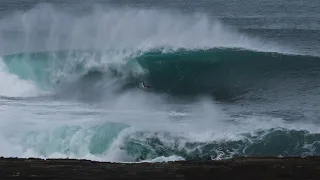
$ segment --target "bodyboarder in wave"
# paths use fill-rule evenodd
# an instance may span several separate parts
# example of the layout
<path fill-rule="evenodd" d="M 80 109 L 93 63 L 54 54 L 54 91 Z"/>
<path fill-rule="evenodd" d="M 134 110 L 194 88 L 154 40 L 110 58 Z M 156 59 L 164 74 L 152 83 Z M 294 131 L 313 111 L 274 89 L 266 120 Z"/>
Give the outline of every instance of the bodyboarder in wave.
<path fill-rule="evenodd" d="M 142 87 L 147 90 L 151 90 L 151 86 L 147 84 L 143 81 L 142 83 Z"/>

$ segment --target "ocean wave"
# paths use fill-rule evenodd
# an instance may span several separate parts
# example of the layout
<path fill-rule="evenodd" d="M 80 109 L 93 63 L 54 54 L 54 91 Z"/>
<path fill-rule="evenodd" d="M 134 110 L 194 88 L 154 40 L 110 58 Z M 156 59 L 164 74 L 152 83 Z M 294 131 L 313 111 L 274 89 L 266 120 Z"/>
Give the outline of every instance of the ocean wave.
<path fill-rule="evenodd" d="M 307 82 L 315 77 L 320 75 L 320 58 L 315 56 L 283 54 L 275 52 L 264 52 L 239 49 L 222 48 L 189 50 L 185 49 L 172 50 L 164 48 L 147 51 L 127 52 L 111 51 L 103 52 L 74 50 L 53 52 L 24 53 L 4 56 L 3 60 L 9 72 L 25 80 L 31 81 L 44 90 L 61 91 L 62 94 L 68 91 L 81 91 L 82 95 L 88 96 L 91 94 L 115 91 L 121 92 L 132 89 L 141 88 L 140 84 L 143 82 L 147 84 L 151 87 L 151 92 L 178 95 L 187 95 L 208 94 L 212 95 L 218 100 L 227 100 L 241 98 L 253 92 L 274 88 L 281 85 L 280 83 L 286 81 L 287 86 L 301 87 L 301 78 Z M 122 58 L 115 61 L 113 57 L 119 57 L 121 53 Z M 272 86 L 268 87 L 271 82 Z"/>
<path fill-rule="evenodd" d="M 103 124 L 88 127 L 74 126 L 63 126 L 47 131 L 27 132 L 17 146 L 20 152 L 19 157 L 29 157 L 52 158 L 62 157 L 65 158 L 75 158 L 79 159 L 83 158 L 101 161 L 124 162 L 157 162 L 181 160 L 190 160 L 227 159 L 236 157 L 251 156 L 305 156 L 320 155 L 320 135 L 316 133 L 312 133 L 306 130 L 297 130 L 282 128 L 282 127 L 267 129 L 258 129 L 249 133 L 243 133 L 237 134 L 237 139 L 227 138 L 206 140 L 194 139 L 186 132 L 182 132 L 178 133 L 162 131 L 143 131 L 135 130 L 126 125 L 119 123 L 105 123 Z M 3 142 L 7 142 L 7 146 L 13 146 L 8 141 Z"/>

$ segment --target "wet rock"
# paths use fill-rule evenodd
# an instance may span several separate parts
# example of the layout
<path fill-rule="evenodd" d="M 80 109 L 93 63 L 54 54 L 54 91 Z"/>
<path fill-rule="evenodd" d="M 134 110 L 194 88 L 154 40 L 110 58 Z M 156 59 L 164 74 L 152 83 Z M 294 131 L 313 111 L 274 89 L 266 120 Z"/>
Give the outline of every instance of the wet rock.
<path fill-rule="evenodd" d="M 294 158 L 275 158 L 250 157 L 246 158 L 238 158 L 230 160 L 216 161 L 187 161 L 164 163 L 133 163 L 129 164 L 119 163 L 106 163 L 83 160 L 59 159 L 51 159 L 47 160 L 35 159 L 0 158 L 0 180 L 13 179 L 69 179 L 67 180 L 80 179 L 96 180 L 101 179 L 151 179 L 155 180 L 162 179 L 177 179 L 181 180 L 186 179 L 244 179 L 248 180 L 253 179 L 273 180 L 286 179 L 320 179 L 320 157 Z"/>

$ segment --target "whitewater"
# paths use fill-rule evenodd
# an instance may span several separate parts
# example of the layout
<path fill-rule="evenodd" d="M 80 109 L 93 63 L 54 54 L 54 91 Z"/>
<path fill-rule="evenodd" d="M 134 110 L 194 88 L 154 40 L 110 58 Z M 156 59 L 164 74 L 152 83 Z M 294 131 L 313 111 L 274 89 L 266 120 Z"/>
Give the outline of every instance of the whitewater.
<path fill-rule="evenodd" d="M 234 28 L 224 24 L 217 18 L 200 12 L 186 13 L 169 9 L 107 6 L 108 7 L 92 6 L 87 11 L 57 7 L 49 3 L 37 5 L 27 10 L 16 10 L 0 18 L 0 26 L 0 156 L 11 157 L 70 158 L 117 162 L 153 162 L 201 159 L 226 159 L 239 156 L 303 156 L 318 155 L 320 151 L 320 134 L 318 116 L 318 95 L 320 76 L 320 57 L 315 53 L 302 51 L 238 31 Z M 147 90 L 141 86 L 142 81 L 151 85 L 151 90 Z"/>

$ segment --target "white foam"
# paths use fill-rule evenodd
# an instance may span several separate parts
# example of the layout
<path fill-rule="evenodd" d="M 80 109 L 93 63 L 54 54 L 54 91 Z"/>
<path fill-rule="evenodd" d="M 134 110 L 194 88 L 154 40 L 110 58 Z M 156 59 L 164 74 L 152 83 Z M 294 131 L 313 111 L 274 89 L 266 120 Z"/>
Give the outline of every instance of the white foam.
<path fill-rule="evenodd" d="M 161 157 L 153 158 L 155 159 L 140 161 L 143 162 L 155 163 L 158 162 L 167 162 L 180 161 L 184 161 L 185 159 L 183 157 L 179 156 L 169 156 L 167 157 L 163 156 L 159 156 Z"/>

